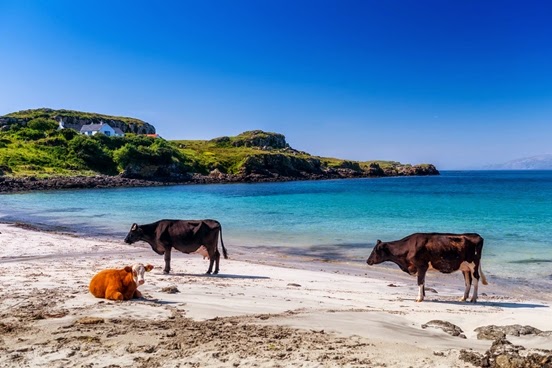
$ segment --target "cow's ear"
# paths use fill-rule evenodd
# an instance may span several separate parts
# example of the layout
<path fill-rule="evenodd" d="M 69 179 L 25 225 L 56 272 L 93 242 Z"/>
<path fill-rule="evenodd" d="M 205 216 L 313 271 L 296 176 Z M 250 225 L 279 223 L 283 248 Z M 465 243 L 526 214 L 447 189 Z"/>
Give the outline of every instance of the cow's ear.
<path fill-rule="evenodd" d="M 131 272 L 133 271 L 131 266 L 127 266 L 123 269 L 127 272 Z"/>
<path fill-rule="evenodd" d="M 154 266 L 149 264 L 145 266 L 145 271 L 147 272 L 151 271 L 154 267 Z"/>
<path fill-rule="evenodd" d="M 376 245 L 380 245 L 378 244 L 382 243 L 381 240 L 378 239 L 376 243 Z"/>
<path fill-rule="evenodd" d="M 131 228 L 131 231 L 136 231 L 138 227 L 139 226 L 135 223 L 134 223 Z"/>

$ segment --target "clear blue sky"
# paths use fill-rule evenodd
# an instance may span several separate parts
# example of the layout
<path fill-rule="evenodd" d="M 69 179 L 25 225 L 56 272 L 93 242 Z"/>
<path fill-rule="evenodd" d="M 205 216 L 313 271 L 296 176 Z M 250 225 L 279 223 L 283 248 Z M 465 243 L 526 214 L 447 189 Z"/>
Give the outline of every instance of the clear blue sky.
<path fill-rule="evenodd" d="M 546 1 L 416 0 L 312 1 L 288 0 L 168 1 L 48 1 L 0 0 L 0 115 L 27 108 L 54 107 L 136 117 L 152 123 L 166 139 L 205 139 L 257 129 L 284 133 L 292 147 L 318 155 L 360 160 L 383 159 L 412 163 L 432 162 L 442 169 L 471 168 L 552 151 L 552 5 Z"/>

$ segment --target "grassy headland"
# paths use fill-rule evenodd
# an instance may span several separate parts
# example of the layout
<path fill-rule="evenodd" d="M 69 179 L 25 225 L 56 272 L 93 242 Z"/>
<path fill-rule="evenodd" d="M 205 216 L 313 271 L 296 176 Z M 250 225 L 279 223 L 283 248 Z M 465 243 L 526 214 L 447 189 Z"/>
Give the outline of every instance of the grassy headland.
<path fill-rule="evenodd" d="M 439 173 L 432 164 L 414 166 L 392 161 L 368 161 L 362 162 L 314 156 L 290 147 L 282 134 L 259 131 L 248 131 L 233 137 L 221 137 L 208 140 L 181 140 L 169 141 L 140 134 L 132 133 L 138 125 L 152 133 L 156 129 L 147 123 L 137 119 L 65 110 L 38 109 L 17 112 L 0 117 L 0 176 L 17 178 L 30 176 L 39 178 L 104 175 L 151 180 L 178 182 L 188 181 L 202 177 L 214 181 L 258 181 L 408 175 L 430 175 Z M 125 137 L 110 137 L 103 135 L 85 136 L 77 132 L 79 125 L 101 122 L 117 125 L 126 133 Z M 59 129 L 60 122 L 64 123 L 67 129 Z M 77 127 L 71 129 L 67 125 Z"/>

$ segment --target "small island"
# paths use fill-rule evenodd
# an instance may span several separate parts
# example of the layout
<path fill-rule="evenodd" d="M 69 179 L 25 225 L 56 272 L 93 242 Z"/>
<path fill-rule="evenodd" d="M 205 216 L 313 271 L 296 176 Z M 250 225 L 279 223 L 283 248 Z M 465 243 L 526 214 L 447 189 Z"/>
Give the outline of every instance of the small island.
<path fill-rule="evenodd" d="M 42 108 L 11 113 L 0 117 L 0 192 L 77 188 L 92 188 L 169 185 L 188 183 L 215 183 L 262 182 L 421 175 L 439 175 L 438 171 L 433 164 L 412 165 L 391 161 L 355 161 L 315 156 L 291 147 L 282 134 L 257 130 L 244 132 L 234 137 L 225 136 L 207 140 L 165 140 L 157 134 L 154 126 L 139 119 L 67 110 L 57 110 Z"/>

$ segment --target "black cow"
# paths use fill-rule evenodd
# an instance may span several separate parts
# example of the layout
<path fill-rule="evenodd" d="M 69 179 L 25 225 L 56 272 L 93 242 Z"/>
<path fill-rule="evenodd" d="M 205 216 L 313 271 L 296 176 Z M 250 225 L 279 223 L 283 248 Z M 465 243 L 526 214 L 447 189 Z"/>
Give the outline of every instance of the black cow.
<path fill-rule="evenodd" d="M 220 237 L 224 258 L 228 258 L 222 237 L 222 228 L 218 220 L 161 220 L 154 223 L 143 225 L 138 225 L 134 223 L 124 241 L 129 244 L 139 241 L 144 241 L 148 243 L 157 254 L 164 255 L 165 264 L 164 273 L 168 274 L 170 271 L 171 247 L 184 253 L 199 253 L 209 258 L 210 263 L 207 274 L 212 272 L 213 264 L 216 262 L 214 273 L 218 275 L 220 255 L 218 248 L 218 238 L 220 232 Z"/>
<path fill-rule="evenodd" d="M 415 233 L 397 241 L 385 242 L 378 241 L 367 261 L 368 265 L 378 264 L 387 261 L 395 262 L 403 271 L 413 275 L 417 275 L 419 290 L 417 302 L 423 301 L 425 294 L 425 276 L 428 269 L 435 269 L 443 273 L 450 273 L 458 270 L 462 271 L 465 282 L 465 292 L 461 301 L 465 301 L 468 297 L 472 282 L 472 275 L 475 280 L 473 294 L 471 302 L 475 303 L 477 299 L 478 283 L 480 276 L 483 284 L 488 285 L 482 271 L 480 263 L 484 239 L 479 235 L 474 233 L 461 234 L 435 233 Z"/>

